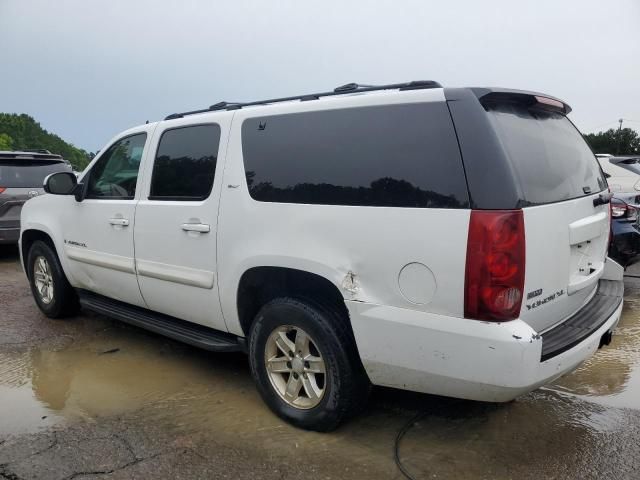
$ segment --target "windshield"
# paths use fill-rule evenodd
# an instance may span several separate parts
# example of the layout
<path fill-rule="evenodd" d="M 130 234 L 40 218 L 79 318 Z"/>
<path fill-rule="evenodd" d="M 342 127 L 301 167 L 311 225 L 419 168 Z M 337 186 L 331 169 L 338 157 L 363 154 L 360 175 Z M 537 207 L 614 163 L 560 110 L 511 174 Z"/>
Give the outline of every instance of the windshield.
<path fill-rule="evenodd" d="M 9 188 L 42 188 L 44 180 L 49 174 L 61 171 L 70 171 L 71 169 L 66 163 L 58 161 L 51 162 L 45 161 L 36 161 L 22 160 L 20 161 L 0 161 L 0 187 Z"/>
<path fill-rule="evenodd" d="M 583 137 L 571 122 L 563 115 L 559 113 L 535 109 L 520 104 L 501 104 L 492 106 L 488 111 L 489 117 L 508 156 L 527 204 L 533 205 L 558 202 L 596 193 L 606 188 L 606 183 L 596 159 Z"/>

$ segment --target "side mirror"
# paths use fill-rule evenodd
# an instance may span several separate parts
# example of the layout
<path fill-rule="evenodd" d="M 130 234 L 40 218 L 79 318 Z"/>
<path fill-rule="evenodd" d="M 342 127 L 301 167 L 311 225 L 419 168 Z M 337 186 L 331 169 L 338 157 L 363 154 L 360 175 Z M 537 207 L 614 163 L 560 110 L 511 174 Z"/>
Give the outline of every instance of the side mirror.
<path fill-rule="evenodd" d="M 78 189 L 78 184 L 76 175 L 71 172 L 63 172 L 65 171 L 51 174 L 45 178 L 43 187 L 46 193 L 57 195 L 69 195 L 76 194 L 76 200 L 77 198 L 76 192 Z"/>

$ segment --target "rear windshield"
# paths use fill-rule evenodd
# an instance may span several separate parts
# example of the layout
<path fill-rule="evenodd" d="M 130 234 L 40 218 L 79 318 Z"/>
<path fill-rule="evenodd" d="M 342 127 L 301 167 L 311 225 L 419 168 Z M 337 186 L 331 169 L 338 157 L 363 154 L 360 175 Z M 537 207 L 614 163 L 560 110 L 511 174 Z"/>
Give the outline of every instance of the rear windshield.
<path fill-rule="evenodd" d="M 61 171 L 70 171 L 70 167 L 66 163 L 57 161 L 50 162 L 48 161 L 36 161 L 22 160 L 18 161 L 8 160 L 0 160 L 0 187 L 9 188 L 42 188 L 44 180 L 49 174 Z"/>
<path fill-rule="evenodd" d="M 596 158 L 575 126 L 563 114 L 530 108 L 516 104 L 501 104 L 491 106 L 487 113 L 507 154 L 527 204 L 532 205 L 558 202 L 596 193 L 606 188 L 606 183 Z"/>

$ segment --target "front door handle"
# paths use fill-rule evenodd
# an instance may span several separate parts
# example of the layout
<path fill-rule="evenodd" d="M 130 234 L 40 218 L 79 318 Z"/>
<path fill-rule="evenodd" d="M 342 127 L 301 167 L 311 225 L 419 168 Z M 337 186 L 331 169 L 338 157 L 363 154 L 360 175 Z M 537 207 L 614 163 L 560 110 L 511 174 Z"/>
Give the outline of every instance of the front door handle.
<path fill-rule="evenodd" d="M 129 224 L 129 220 L 124 218 L 110 218 L 109 221 L 110 224 L 116 226 L 128 226 Z"/>
<path fill-rule="evenodd" d="M 209 233 L 211 229 L 210 230 L 210 225 L 206 224 L 198 223 L 183 223 L 181 226 L 182 230 L 189 232 Z"/>

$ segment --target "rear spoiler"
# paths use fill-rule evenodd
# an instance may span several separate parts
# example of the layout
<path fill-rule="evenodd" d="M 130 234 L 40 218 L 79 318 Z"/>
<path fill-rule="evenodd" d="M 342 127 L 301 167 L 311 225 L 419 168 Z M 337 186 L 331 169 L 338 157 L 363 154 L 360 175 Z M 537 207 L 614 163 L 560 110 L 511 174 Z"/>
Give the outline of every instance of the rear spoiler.
<path fill-rule="evenodd" d="M 634 164 L 640 163 L 640 156 L 622 156 L 616 157 L 618 156 L 614 157 L 610 157 L 608 158 L 610 163 L 615 164 L 620 164 L 620 163 L 629 165 Z"/>
<path fill-rule="evenodd" d="M 52 161 L 52 160 L 61 162 L 70 163 L 64 159 L 61 155 L 48 153 L 42 153 L 30 151 L 0 151 L 0 160 L 43 160 Z"/>
<path fill-rule="evenodd" d="M 572 111 L 571 107 L 563 101 L 557 98 L 545 94 L 534 92 L 519 90 L 496 88 L 470 88 L 483 106 L 488 107 L 492 105 L 504 103 L 514 103 L 560 113 L 567 115 Z"/>

